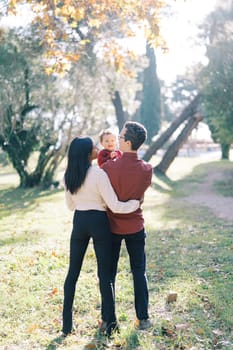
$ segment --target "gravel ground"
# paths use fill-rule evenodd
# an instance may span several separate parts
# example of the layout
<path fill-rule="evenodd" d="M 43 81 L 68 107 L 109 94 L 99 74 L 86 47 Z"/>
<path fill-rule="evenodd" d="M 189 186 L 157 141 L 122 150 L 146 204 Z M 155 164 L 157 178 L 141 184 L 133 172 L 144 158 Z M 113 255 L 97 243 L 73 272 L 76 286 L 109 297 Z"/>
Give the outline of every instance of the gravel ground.
<path fill-rule="evenodd" d="M 222 218 L 233 223 L 233 197 L 226 197 L 222 196 L 215 191 L 214 187 L 214 183 L 226 177 L 225 173 L 219 171 L 219 172 L 210 173 L 206 178 L 204 183 L 200 184 L 195 193 L 187 197 L 186 196 L 186 200 L 194 204 L 205 206 L 212 210 L 217 217 Z"/>

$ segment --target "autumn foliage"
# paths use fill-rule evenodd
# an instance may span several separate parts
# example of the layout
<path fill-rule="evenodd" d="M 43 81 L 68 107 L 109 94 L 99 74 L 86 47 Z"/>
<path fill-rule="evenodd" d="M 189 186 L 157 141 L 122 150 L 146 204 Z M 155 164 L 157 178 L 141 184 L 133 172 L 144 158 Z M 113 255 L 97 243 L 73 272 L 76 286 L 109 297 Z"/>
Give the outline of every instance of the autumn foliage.
<path fill-rule="evenodd" d="M 144 36 L 148 43 L 153 46 L 164 45 L 159 33 L 160 11 L 165 5 L 164 1 L 148 0 L 100 0 L 96 1 L 90 0 L 43 0 L 39 1 L 27 0 L 28 7 L 39 34 L 41 37 L 41 41 L 46 48 L 46 56 L 49 63 L 49 67 L 56 66 L 57 71 L 67 68 L 65 63 L 77 60 L 84 55 L 88 55 L 88 47 L 93 46 L 97 43 L 101 43 L 102 50 L 108 61 L 114 64 L 117 70 L 123 69 L 123 54 L 119 49 L 120 44 L 118 39 L 135 37 L 140 33 Z M 10 0 L 8 8 L 8 13 L 17 13 L 24 3 L 25 5 L 25 0 Z"/>

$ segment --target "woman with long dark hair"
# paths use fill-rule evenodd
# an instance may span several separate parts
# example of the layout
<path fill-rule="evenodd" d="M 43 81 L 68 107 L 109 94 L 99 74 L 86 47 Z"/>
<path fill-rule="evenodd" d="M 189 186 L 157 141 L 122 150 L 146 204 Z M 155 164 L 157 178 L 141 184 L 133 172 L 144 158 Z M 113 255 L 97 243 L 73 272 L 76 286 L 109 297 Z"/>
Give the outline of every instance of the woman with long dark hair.
<path fill-rule="evenodd" d="M 88 137 L 77 137 L 71 142 L 68 153 L 68 162 L 64 177 L 66 202 L 69 209 L 74 211 L 73 226 L 70 243 L 70 253 L 69 270 L 64 285 L 63 322 L 63 326 L 62 330 L 64 337 L 72 332 L 73 323 L 72 318 L 72 309 L 76 285 L 80 272 L 85 253 L 90 239 L 92 237 L 95 254 L 97 261 L 97 266 L 101 299 L 101 315 L 102 319 L 101 328 L 105 330 L 107 335 L 111 335 L 111 333 L 117 326 L 114 301 L 113 289 L 111 283 L 111 251 L 112 247 L 111 236 L 108 219 L 106 213 L 107 206 L 111 211 L 119 213 L 128 213 L 137 210 L 140 204 L 138 200 L 131 200 L 127 202 L 119 202 L 106 173 L 98 167 L 92 165 L 92 160 L 96 159 L 98 150 L 94 145 L 92 139 Z"/>

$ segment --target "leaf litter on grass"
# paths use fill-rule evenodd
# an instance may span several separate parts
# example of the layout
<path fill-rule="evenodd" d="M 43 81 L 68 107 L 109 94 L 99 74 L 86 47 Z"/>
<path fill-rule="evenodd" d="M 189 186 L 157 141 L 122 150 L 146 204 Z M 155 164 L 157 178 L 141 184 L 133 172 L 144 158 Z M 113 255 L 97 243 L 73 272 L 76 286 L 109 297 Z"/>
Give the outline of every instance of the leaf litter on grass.
<path fill-rule="evenodd" d="M 121 333 L 113 337 L 112 341 L 104 345 L 95 336 L 97 321 L 100 314 L 98 285 L 96 275 L 96 265 L 92 245 L 88 250 L 76 292 L 75 309 L 75 321 L 79 324 L 75 335 L 58 345 L 62 349 L 84 349 L 87 344 L 94 345 L 99 349 L 109 348 L 147 350 L 151 349 L 166 350 L 184 349 L 207 350 L 219 349 L 230 350 L 233 342 L 232 327 L 232 311 L 230 307 L 232 299 L 232 226 L 217 217 L 206 207 L 189 205 L 178 193 L 180 186 L 186 194 L 184 186 L 188 186 L 188 176 L 185 180 L 177 179 L 174 188 L 170 187 L 168 192 L 159 194 L 159 187 L 149 189 L 145 199 L 145 213 L 147 233 L 147 248 L 148 277 L 150 292 L 150 314 L 154 325 L 152 329 L 145 332 L 135 331 L 132 327 L 135 317 L 133 301 L 133 286 L 127 254 L 123 248 L 120 260 L 117 286 L 117 312 L 120 317 Z M 64 199 L 61 193 L 50 194 L 40 199 L 36 211 L 35 221 L 31 219 L 34 208 L 30 212 L 29 207 L 20 209 L 12 222 L 9 216 L 4 217 L 4 230 L 0 226 L 1 240 L 4 235 L 5 244 L 1 246 L 1 262 L 3 274 L 1 278 L 1 317 L 4 322 L 1 333 L 0 349 L 8 350 L 19 349 L 55 349 L 53 341 L 59 337 L 63 295 L 63 285 L 68 266 L 69 241 L 72 219 L 72 215 L 64 209 Z M 177 294 L 177 300 L 167 305 L 167 293 L 174 290 Z M 209 170 L 204 164 L 200 176 Z M 21 233 L 28 239 L 18 239 Z M 11 239 L 12 225 L 16 228 Z M 210 171 L 214 170 L 213 164 Z"/>

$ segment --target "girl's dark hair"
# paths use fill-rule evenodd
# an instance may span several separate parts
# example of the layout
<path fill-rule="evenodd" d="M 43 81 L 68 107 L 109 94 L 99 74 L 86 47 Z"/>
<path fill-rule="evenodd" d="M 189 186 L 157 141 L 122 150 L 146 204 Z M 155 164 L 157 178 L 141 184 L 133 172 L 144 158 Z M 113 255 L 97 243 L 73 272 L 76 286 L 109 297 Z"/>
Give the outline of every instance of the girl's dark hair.
<path fill-rule="evenodd" d="M 87 137 L 75 137 L 72 141 L 69 147 L 68 156 L 68 161 L 67 166 L 64 177 L 66 188 L 68 190 L 72 193 L 76 193 L 83 183 L 86 177 L 87 171 L 91 164 L 90 156 L 92 152 L 93 148 L 93 142 L 91 138 Z"/>

